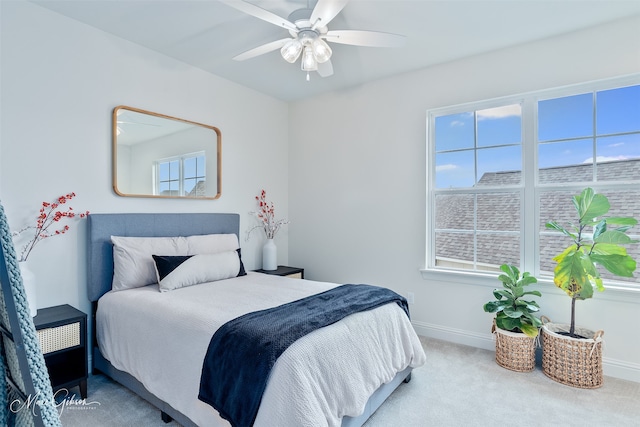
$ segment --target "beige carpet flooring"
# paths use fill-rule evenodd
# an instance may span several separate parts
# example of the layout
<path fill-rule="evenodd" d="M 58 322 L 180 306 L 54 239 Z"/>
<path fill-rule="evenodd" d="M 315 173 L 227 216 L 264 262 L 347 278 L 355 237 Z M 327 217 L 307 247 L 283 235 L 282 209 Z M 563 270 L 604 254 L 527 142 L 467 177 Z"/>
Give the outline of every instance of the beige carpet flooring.
<path fill-rule="evenodd" d="M 411 383 L 402 384 L 367 422 L 365 427 L 426 426 L 513 426 L 640 427 L 640 383 L 606 377 L 601 388 L 593 390 L 579 389 L 562 385 L 546 377 L 538 367 L 531 373 L 517 373 L 502 368 L 494 362 L 494 352 L 432 339 L 422 339 L 427 356 L 427 365 L 414 370 Z M 99 405 L 62 407 L 61 419 L 64 427 L 107 427 L 116 426 L 147 427 L 178 426 L 175 422 L 168 424 L 163 423 L 157 410 L 127 390 L 101 375 L 89 377 L 89 401 L 99 402 Z"/>

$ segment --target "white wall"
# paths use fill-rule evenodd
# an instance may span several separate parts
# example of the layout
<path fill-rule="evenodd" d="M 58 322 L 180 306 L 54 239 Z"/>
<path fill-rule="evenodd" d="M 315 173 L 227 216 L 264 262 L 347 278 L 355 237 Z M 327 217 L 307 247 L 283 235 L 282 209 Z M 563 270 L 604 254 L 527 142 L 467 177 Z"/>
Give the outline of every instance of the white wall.
<path fill-rule="evenodd" d="M 425 203 L 426 113 L 428 109 L 640 72 L 640 19 L 636 18 L 564 36 L 470 58 L 364 85 L 352 90 L 292 103 L 290 115 L 290 258 L 291 265 L 304 267 L 306 278 L 346 283 L 353 282 L 386 285 L 403 294 L 414 292 L 416 301 L 411 307 L 413 321 L 418 333 L 491 349 L 493 345 L 490 328 L 493 315 L 483 312 L 482 305 L 491 298 L 491 284 L 487 286 L 422 279 L 419 269 L 425 266 Z M 640 380 L 640 341 L 635 322 L 640 305 L 640 296 L 609 290 L 591 300 L 578 303 L 578 321 L 582 326 L 605 331 L 605 374 Z M 570 299 L 549 284 L 543 286 L 542 312 L 556 322 L 568 322 L 570 313 Z"/>
<path fill-rule="evenodd" d="M 71 207 L 96 213 L 119 212 L 236 212 L 241 214 L 241 234 L 256 223 L 247 213 L 256 208 L 254 196 L 263 188 L 275 203 L 278 215 L 288 216 L 288 108 L 287 104 L 230 82 L 29 3 L 18 1 L 1 1 L 0 6 L 2 47 L 0 153 L 0 197 L 13 230 L 34 222 L 40 204 L 72 191 L 78 194 Z M 111 112 L 117 105 L 127 105 L 218 127 L 222 133 L 222 198 L 214 201 L 125 198 L 117 196 L 112 189 L 111 156 Z M 42 241 L 29 258 L 29 266 L 36 276 L 39 308 L 67 303 L 90 313 L 85 287 L 85 255 L 86 223 L 76 220 L 67 234 Z M 261 236 L 256 232 L 247 243 L 241 235 L 243 259 L 248 269 L 261 268 L 260 252 Z M 286 230 L 277 239 L 280 264 L 287 264 L 287 239 Z"/>
<path fill-rule="evenodd" d="M 416 293 L 411 317 L 420 333 L 492 349 L 490 330 L 491 316 L 480 308 L 491 296 L 490 287 L 422 280 L 419 270 L 425 265 L 425 117 L 426 109 L 640 72 L 640 18 L 427 69 L 288 105 L 26 2 L 0 1 L 2 49 L 1 53 L 0 196 L 13 229 L 26 225 L 36 214 L 41 202 L 74 190 L 78 195 L 71 206 L 96 212 L 240 212 L 242 232 L 254 223 L 247 213 L 255 208 L 253 196 L 264 187 L 280 215 L 293 220 L 278 237 L 279 262 L 304 267 L 306 276 L 313 279 L 386 285 L 404 294 Z M 220 127 L 223 140 L 222 198 L 215 201 L 179 201 L 116 197 L 111 187 L 111 110 L 118 105 L 126 105 Z M 85 226 L 78 221 L 67 235 L 43 241 L 29 260 L 38 282 L 39 307 L 68 303 L 89 312 L 85 288 Z M 640 381 L 640 344 L 633 324 L 640 306 L 640 297 L 609 291 L 579 305 L 579 321 L 583 326 L 605 330 L 606 373 Z M 557 322 L 568 320 L 569 300 L 548 285 L 543 301 L 544 312 Z M 256 234 L 249 242 L 242 240 L 243 257 L 248 268 L 260 268 L 260 240 Z"/>

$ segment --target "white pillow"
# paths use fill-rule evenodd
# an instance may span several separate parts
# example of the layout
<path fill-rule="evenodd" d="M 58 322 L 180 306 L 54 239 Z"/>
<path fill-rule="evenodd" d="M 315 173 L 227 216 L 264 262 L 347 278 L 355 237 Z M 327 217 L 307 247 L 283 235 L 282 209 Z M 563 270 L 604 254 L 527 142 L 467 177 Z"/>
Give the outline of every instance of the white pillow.
<path fill-rule="evenodd" d="M 184 287 L 236 277 L 241 273 L 241 264 L 238 251 L 227 251 L 222 253 L 212 254 L 204 254 L 181 256 L 162 256 L 152 255 L 155 263 L 157 279 L 161 293 Z"/>
<path fill-rule="evenodd" d="M 111 236 L 111 240 L 113 244 L 114 270 L 112 289 L 117 291 L 157 283 L 157 277 L 152 255 L 167 255 L 171 256 L 182 255 L 209 254 L 235 250 L 239 248 L 238 237 L 234 234 L 212 234 L 183 237 L 133 237 Z"/>
<path fill-rule="evenodd" d="M 237 235 L 235 234 L 211 234 L 209 235 L 194 235 L 186 237 L 189 249 L 189 254 L 204 254 L 217 253 L 235 250 L 240 247 Z"/>

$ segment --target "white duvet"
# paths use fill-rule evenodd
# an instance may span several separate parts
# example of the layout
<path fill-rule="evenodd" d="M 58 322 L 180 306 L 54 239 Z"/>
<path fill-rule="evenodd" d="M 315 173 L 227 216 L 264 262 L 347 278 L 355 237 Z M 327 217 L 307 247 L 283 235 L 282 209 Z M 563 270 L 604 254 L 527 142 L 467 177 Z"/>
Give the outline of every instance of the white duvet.
<path fill-rule="evenodd" d="M 224 323 L 246 313 L 275 306 L 327 290 L 338 285 L 250 272 L 246 276 L 193 286 L 168 292 L 159 292 L 156 285 L 105 294 L 99 301 L 97 316 L 97 339 L 103 355 L 118 369 L 130 373 L 152 393 L 188 417 L 199 426 L 229 426 L 213 408 L 197 399 L 202 363 L 212 335 Z M 418 367 L 425 363 L 425 355 L 419 340 L 403 310 L 395 302 L 370 311 L 354 314 L 333 325 L 317 330 L 298 340 L 283 353 L 274 366 L 254 426 L 340 426 L 343 416 L 355 417 L 361 414 L 370 395 L 378 388 L 407 367 Z"/>

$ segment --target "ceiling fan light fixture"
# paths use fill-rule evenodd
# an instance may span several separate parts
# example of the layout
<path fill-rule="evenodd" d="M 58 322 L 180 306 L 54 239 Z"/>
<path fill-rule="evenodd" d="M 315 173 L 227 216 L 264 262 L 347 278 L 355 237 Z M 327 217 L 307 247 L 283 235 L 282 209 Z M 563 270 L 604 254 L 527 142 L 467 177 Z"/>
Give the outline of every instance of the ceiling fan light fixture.
<path fill-rule="evenodd" d="M 302 51 L 302 43 L 297 39 L 291 39 L 282 46 L 281 50 L 281 54 L 284 59 L 289 63 L 293 63 L 297 60 L 300 55 Z"/>
<path fill-rule="evenodd" d="M 335 30 L 329 31 L 328 25 L 343 9 L 350 0 L 307 0 L 307 7 L 295 10 L 291 13 L 287 19 L 260 7 L 247 0 L 219 0 L 224 3 L 242 12 L 287 30 L 290 36 L 264 44 L 235 56 L 233 60 L 242 61 L 280 49 L 281 57 L 290 63 L 294 63 L 301 57 L 301 69 L 306 72 L 308 81 L 310 71 L 317 71 L 321 77 L 327 77 L 333 75 L 333 66 L 331 61 L 332 51 L 326 40 L 342 44 L 358 46 L 383 47 L 397 47 L 403 45 L 405 37 L 395 34 L 374 31 L 356 30 Z"/>
<path fill-rule="evenodd" d="M 331 58 L 332 51 L 328 44 L 323 40 L 319 37 L 313 41 L 312 45 L 313 53 L 315 58 L 318 63 L 323 63 L 327 61 Z"/>
<path fill-rule="evenodd" d="M 308 46 L 305 46 L 303 53 L 301 64 L 302 71 L 316 71 L 318 63 L 314 55 L 312 48 Z"/>

